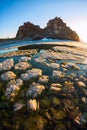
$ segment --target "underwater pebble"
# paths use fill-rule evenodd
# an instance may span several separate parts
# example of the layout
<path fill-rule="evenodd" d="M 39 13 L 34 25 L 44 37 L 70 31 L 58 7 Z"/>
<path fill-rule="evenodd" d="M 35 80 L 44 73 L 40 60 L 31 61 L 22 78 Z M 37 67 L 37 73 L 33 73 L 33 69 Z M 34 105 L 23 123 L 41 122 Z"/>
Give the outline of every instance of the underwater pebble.
<path fill-rule="evenodd" d="M 8 81 L 14 79 L 15 79 L 16 76 L 12 71 L 9 71 L 5 72 L 5 73 L 1 75 L 1 79 L 4 81 Z"/>

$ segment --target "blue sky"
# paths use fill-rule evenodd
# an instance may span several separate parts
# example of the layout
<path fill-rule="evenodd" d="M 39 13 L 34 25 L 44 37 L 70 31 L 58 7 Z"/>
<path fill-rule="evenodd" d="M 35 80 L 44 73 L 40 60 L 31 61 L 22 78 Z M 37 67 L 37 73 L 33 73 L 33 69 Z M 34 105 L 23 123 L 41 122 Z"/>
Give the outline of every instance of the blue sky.
<path fill-rule="evenodd" d="M 62 18 L 64 22 L 66 22 L 68 26 L 69 26 L 78 33 L 81 39 L 85 41 L 86 40 L 87 32 L 87 0 L 0 0 L 0 38 L 15 37 L 16 34 L 19 26 L 23 24 L 25 22 L 29 21 L 37 25 L 39 25 L 43 28 L 45 26 L 49 19 L 52 19 L 57 16 Z"/>

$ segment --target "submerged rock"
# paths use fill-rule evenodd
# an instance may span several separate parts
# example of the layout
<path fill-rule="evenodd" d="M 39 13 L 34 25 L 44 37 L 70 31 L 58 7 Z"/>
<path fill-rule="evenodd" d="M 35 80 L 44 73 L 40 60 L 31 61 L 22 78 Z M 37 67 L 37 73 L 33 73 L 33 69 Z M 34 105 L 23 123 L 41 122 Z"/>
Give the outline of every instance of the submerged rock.
<path fill-rule="evenodd" d="M 55 69 L 59 69 L 60 65 L 57 63 L 51 63 L 46 65 L 49 67 Z"/>
<path fill-rule="evenodd" d="M 45 129 L 47 126 L 47 120 L 45 118 L 38 114 L 39 115 L 33 115 L 35 116 L 32 115 L 27 118 L 23 123 L 23 125 L 22 123 L 23 129 L 28 130 L 45 130 Z"/>
<path fill-rule="evenodd" d="M 61 103 L 59 98 L 55 97 L 53 97 L 52 101 L 52 105 L 55 106 L 61 106 Z"/>
<path fill-rule="evenodd" d="M 14 106 L 14 111 L 17 111 L 21 109 L 24 105 L 23 103 L 15 103 Z"/>
<path fill-rule="evenodd" d="M 79 87 L 86 87 L 85 83 L 81 81 L 78 81 L 77 84 Z"/>
<path fill-rule="evenodd" d="M 20 58 L 19 62 L 26 62 L 31 60 L 31 57 L 24 56 Z"/>
<path fill-rule="evenodd" d="M 7 88 L 5 94 L 9 100 L 10 97 L 12 99 L 16 96 L 18 91 L 19 91 L 21 86 L 23 85 L 23 81 L 20 79 L 15 80 L 17 81 L 14 80 L 10 81 L 7 86 Z"/>
<path fill-rule="evenodd" d="M 51 102 L 49 98 L 45 96 L 44 98 L 40 100 L 40 107 L 44 109 L 45 108 L 49 108 L 51 106 Z"/>
<path fill-rule="evenodd" d="M 26 92 L 26 96 L 29 96 L 33 98 L 37 97 L 40 93 L 41 94 L 42 91 L 45 90 L 45 86 L 42 85 L 37 83 L 32 83 L 34 84 L 30 85 L 30 87 L 27 93 Z"/>
<path fill-rule="evenodd" d="M 39 58 L 34 58 L 35 62 L 42 63 L 43 63 L 47 60 L 45 59 L 44 58 L 40 56 Z"/>
<path fill-rule="evenodd" d="M 14 61 L 11 57 L 11 59 L 8 59 L 4 61 L 1 63 L 0 64 L 0 71 L 10 70 L 13 66 L 14 65 Z"/>
<path fill-rule="evenodd" d="M 20 88 L 19 87 L 19 86 L 14 85 L 10 85 L 6 90 L 5 96 L 6 95 L 8 99 L 11 97 L 13 99 L 16 95 Z"/>
<path fill-rule="evenodd" d="M 8 84 L 8 86 L 12 85 L 21 86 L 23 85 L 23 81 L 21 79 L 17 79 L 15 80 L 11 80 Z"/>
<path fill-rule="evenodd" d="M 54 84 L 54 83 L 50 85 L 52 86 L 48 89 L 52 92 L 59 92 L 63 89 L 61 87 L 63 86 L 60 84 Z"/>
<path fill-rule="evenodd" d="M 31 67 L 31 65 L 26 62 L 20 62 L 16 64 L 15 63 L 14 69 L 17 70 L 26 70 L 26 69 Z"/>
<path fill-rule="evenodd" d="M 24 80 L 29 80 L 33 78 L 37 78 L 41 76 L 42 74 L 42 70 L 41 69 L 37 69 L 33 68 L 33 69 L 27 71 L 26 73 L 22 74 L 21 75 L 21 79 Z"/>
<path fill-rule="evenodd" d="M 5 73 L 1 75 L 1 79 L 5 81 L 9 81 L 10 80 L 15 79 L 16 75 L 11 71 L 9 71 L 5 72 Z"/>
<path fill-rule="evenodd" d="M 61 65 L 61 67 L 69 69 L 80 70 L 80 67 L 73 63 L 69 62 L 63 62 Z"/>
<path fill-rule="evenodd" d="M 35 100 L 37 99 L 30 99 L 27 104 L 27 108 L 28 110 L 37 111 L 35 110 L 39 109 L 39 103 Z"/>
<path fill-rule="evenodd" d="M 65 76 L 65 73 L 60 71 L 54 70 L 53 69 L 52 77 L 61 78 Z"/>
<path fill-rule="evenodd" d="M 42 84 L 47 84 L 49 80 L 49 76 L 43 75 L 39 78 L 38 82 Z"/>

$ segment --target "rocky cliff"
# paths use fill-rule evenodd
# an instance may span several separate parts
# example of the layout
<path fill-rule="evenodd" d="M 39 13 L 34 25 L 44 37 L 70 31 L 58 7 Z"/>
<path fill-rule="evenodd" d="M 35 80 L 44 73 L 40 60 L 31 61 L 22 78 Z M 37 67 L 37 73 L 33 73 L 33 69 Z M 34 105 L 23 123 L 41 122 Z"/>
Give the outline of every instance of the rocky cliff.
<path fill-rule="evenodd" d="M 64 23 L 62 19 L 56 17 L 56 18 L 53 19 L 48 22 L 46 27 L 43 29 L 42 29 L 38 26 L 31 23 L 29 22 L 23 24 L 25 25 L 20 26 L 17 33 L 16 38 L 21 39 L 30 38 L 28 39 L 36 40 L 44 38 L 60 39 L 64 39 L 71 40 L 79 41 L 79 37 L 76 32 L 72 30 Z"/>
<path fill-rule="evenodd" d="M 37 39 L 35 40 L 40 39 L 44 38 L 43 37 L 43 31 L 40 27 L 29 22 L 25 23 L 23 24 L 25 25 L 20 26 L 17 33 L 16 38 L 20 39 L 24 39 L 28 38 L 32 40 Z"/>

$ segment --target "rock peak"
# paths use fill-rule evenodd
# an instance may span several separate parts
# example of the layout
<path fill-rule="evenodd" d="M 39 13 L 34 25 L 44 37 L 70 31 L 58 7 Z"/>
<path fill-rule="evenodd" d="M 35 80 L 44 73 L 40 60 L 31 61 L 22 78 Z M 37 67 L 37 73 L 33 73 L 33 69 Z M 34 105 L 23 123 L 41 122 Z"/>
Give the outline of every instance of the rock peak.
<path fill-rule="evenodd" d="M 20 26 L 17 33 L 16 38 L 20 39 L 24 39 L 29 38 L 31 40 L 36 40 L 44 38 L 60 39 L 70 40 L 79 41 L 79 37 L 76 32 L 70 29 L 63 21 L 60 17 L 55 17 L 55 18 L 48 21 L 47 26 L 43 29 L 39 28 L 41 27 L 37 25 L 32 24 L 34 23 L 27 22 L 23 24 L 25 25 Z"/>

